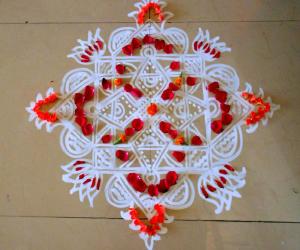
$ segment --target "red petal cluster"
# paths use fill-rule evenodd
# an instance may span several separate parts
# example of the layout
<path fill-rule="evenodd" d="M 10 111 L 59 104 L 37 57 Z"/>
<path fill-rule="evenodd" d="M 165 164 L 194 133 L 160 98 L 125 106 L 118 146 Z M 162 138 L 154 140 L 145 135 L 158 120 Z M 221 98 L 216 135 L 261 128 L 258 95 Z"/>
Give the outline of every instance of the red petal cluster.
<path fill-rule="evenodd" d="M 144 122 L 139 118 L 135 118 L 137 119 L 132 120 L 131 125 L 133 127 L 127 127 L 124 132 L 124 134 L 121 134 L 117 140 L 112 144 L 116 145 L 117 144 L 126 142 L 127 138 L 128 137 L 132 136 L 137 132 L 142 130 L 144 125 Z"/>
<path fill-rule="evenodd" d="M 142 42 L 141 40 L 137 38 L 133 38 L 130 44 L 127 45 L 122 48 L 122 51 L 124 54 L 129 56 L 134 54 L 134 51 L 141 48 L 142 46 Z"/>
<path fill-rule="evenodd" d="M 233 117 L 230 113 L 229 115 L 230 109 L 230 105 L 226 104 L 226 103 L 228 96 L 227 92 L 220 89 L 220 86 L 218 82 L 211 82 L 207 87 L 207 89 L 210 93 L 214 95 L 216 99 L 220 104 L 220 108 L 222 112 L 221 119 L 212 121 L 211 126 L 212 131 L 213 131 L 217 134 L 221 133 L 224 129 L 223 126 L 227 126 L 231 124 Z"/>
<path fill-rule="evenodd" d="M 93 126 L 92 124 L 87 122 L 87 119 L 84 112 L 84 104 L 88 101 L 92 100 L 94 97 L 95 91 L 94 86 L 88 85 L 90 86 L 86 86 L 84 90 L 84 94 L 80 93 L 76 93 L 74 97 L 74 101 L 76 106 L 75 115 L 75 122 L 81 127 L 82 133 L 86 136 L 88 136 L 92 134 L 94 130 Z"/>
<path fill-rule="evenodd" d="M 90 178 L 90 175 L 85 174 L 85 165 L 82 165 L 86 163 L 85 161 L 78 160 L 72 165 L 75 167 L 75 171 L 80 173 L 79 177 L 78 175 L 79 180 L 82 180 L 82 184 L 86 185 L 86 184 L 90 183 L 90 188 L 95 188 L 98 190 L 100 190 L 101 179 L 96 177 Z"/>
<path fill-rule="evenodd" d="M 171 186 L 176 185 L 178 178 L 178 174 L 174 171 L 169 171 L 164 179 L 161 179 L 159 183 L 157 184 L 150 184 L 148 187 L 147 185 L 139 174 L 135 173 L 131 173 L 127 175 L 127 180 L 132 187 L 137 191 L 140 192 L 145 192 L 147 188 L 148 190 L 148 194 L 151 196 L 157 196 L 160 194 L 158 193 L 163 193 L 167 192 L 170 188 Z"/>
<path fill-rule="evenodd" d="M 230 165 L 225 163 L 224 168 L 219 169 L 219 173 L 220 175 L 216 178 L 214 179 L 214 183 L 206 184 L 206 186 L 204 186 L 202 185 L 200 189 L 205 198 L 209 198 L 209 193 L 207 192 L 214 192 L 218 189 L 216 188 L 224 188 L 224 184 L 225 186 L 227 182 L 227 179 L 223 176 L 228 174 L 228 171 L 233 172 L 236 170 Z"/>
<path fill-rule="evenodd" d="M 217 50 L 218 49 L 212 47 L 207 41 L 206 43 L 203 41 L 198 41 L 194 42 L 194 50 L 197 51 L 201 50 L 203 52 L 207 54 L 209 54 L 214 58 L 220 58 L 221 54 L 221 52 Z"/>
<path fill-rule="evenodd" d="M 84 52 L 85 53 L 81 54 L 81 62 L 86 63 L 90 62 L 91 60 L 91 56 L 95 53 L 96 53 L 101 50 L 103 49 L 103 42 L 99 40 L 97 40 L 97 41 L 93 43 L 88 46 L 87 47 Z"/>
<path fill-rule="evenodd" d="M 118 159 L 121 159 L 119 160 L 126 162 L 124 161 L 128 161 L 129 157 L 129 152 L 124 150 L 117 150 L 115 154 Z"/>
<path fill-rule="evenodd" d="M 45 112 L 41 111 L 42 106 L 56 102 L 58 98 L 56 93 L 52 93 L 51 95 L 42 100 L 39 100 L 35 105 L 32 110 L 34 111 L 39 119 L 47 121 L 52 123 L 57 121 L 58 120 L 57 115 L 56 113 Z"/>
<path fill-rule="evenodd" d="M 157 39 L 148 34 L 144 36 L 142 40 L 141 40 L 138 38 L 133 38 L 130 44 L 125 45 L 122 49 L 122 51 L 125 55 L 129 56 L 133 55 L 135 51 L 141 48 L 143 44 L 145 45 L 150 44 L 154 45 L 157 50 L 162 50 L 166 53 L 169 54 L 173 53 L 174 46 L 171 44 L 166 44 L 166 42 L 162 39 Z M 180 65 L 175 65 L 173 66 L 177 67 Z"/>
<path fill-rule="evenodd" d="M 131 94 L 132 96 L 138 99 L 142 97 L 143 96 L 143 92 L 142 92 L 137 88 L 134 87 L 130 84 L 128 83 L 124 85 L 124 89 L 126 93 L 127 92 Z"/>

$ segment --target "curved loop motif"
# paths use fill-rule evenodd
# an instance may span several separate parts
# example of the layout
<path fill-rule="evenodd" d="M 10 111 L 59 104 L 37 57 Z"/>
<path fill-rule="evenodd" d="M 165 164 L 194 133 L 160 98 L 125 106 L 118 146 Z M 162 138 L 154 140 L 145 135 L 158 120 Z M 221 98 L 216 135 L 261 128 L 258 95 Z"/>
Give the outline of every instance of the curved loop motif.
<path fill-rule="evenodd" d="M 92 150 L 93 146 L 92 142 L 84 136 L 83 136 L 81 132 L 76 129 L 68 122 L 64 123 L 69 125 L 62 130 L 60 137 L 60 144 L 62 149 L 65 153 L 67 155 L 70 157 L 75 158 L 82 157 L 88 154 Z"/>
<path fill-rule="evenodd" d="M 221 64 L 214 64 L 207 67 L 206 68 L 206 74 L 211 78 L 217 81 L 219 81 L 223 83 L 227 88 L 233 91 L 237 91 L 239 87 L 239 78 L 235 70 L 231 67 L 227 65 Z"/>
<path fill-rule="evenodd" d="M 174 189 L 167 193 L 161 198 L 160 203 L 167 207 L 167 208 L 176 210 L 179 209 L 183 209 L 187 208 L 191 206 L 193 202 L 195 197 L 195 193 L 193 184 L 190 179 L 186 176 L 181 178 L 183 179 L 176 185 L 178 185 Z"/>
<path fill-rule="evenodd" d="M 131 196 L 128 191 L 124 183 L 118 175 L 111 176 L 107 183 L 105 188 L 105 192 L 106 200 L 112 205 L 119 208 L 124 208 L 129 207 L 132 203 Z"/>
<path fill-rule="evenodd" d="M 221 137 L 217 137 L 212 145 L 212 159 L 218 162 L 229 162 L 233 160 L 237 157 L 238 157 L 241 152 L 243 144 L 243 138 L 242 131 L 240 126 L 235 126 L 237 127 L 233 127 L 229 130 Z"/>
<path fill-rule="evenodd" d="M 131 27 L 124 27 L 122 28 L 117 29 L 113 32 L 112 32 L 109 38 L 108 47 L 108 49 L 112 55 L 116 54 L 120 52 L 123 46 L 124 46 L 130 42 L 133 35 L 136 31 L 136 29 Z"/>
<path fill-rule="evenodd" d="M 62 81 L 61 90 L 60 88 L 61 94 L 62 95 L 68 95 L 72 93 L 78 92 L 86 86 L 94 82 L 94 74 L 91 70 L 83 68 L 79 68 L 77 69 L 72 70 L 65 75 Z"/>

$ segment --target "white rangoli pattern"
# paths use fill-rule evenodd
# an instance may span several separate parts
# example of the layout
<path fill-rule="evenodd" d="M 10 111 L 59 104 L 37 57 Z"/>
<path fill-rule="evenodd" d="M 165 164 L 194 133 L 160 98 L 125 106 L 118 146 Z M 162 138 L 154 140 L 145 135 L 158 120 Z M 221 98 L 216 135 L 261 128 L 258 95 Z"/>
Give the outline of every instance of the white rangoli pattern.
<path fill-rule="evenodd" d="M 61 168 L 65 171 L 62 180 L 72 184 L 71 193 L 79 192 L 80 202 L 87 198 L 92 207 L 95 198 L 100 192 L 104 175 L 109 175 L 105 188 L 106 199 L 112 206 L 124 209 L 137 206 L 150 220 L 154 213 L 154 205 L 158 203 L 169 209 L 186 209 L 193 203 L 195 195 L 195 186 L 189 178 L 190 174 L 199 176 L 196 188 L 201 198 L 213 204 L 217 214 L 230 209 L 233 197 L 241 197 L 239 191 L 245 184 L 246 168 L 241 166 L 240 171 L 228 172 L 227 179 L 228 183 L 214 192 L 207 190 L 209 197 L 205 197 L 201 191 L 201 187 L 213 183 L 220 175 L 220 170 L 224 165 L 233 161 L 240 155 L 243 144 L 242 126 L 245 126 L 245 118 L 256 108 L 241 97 L 243 91 L 252 92 L 251 85 L 247 83 L 245 90 L 239 90 L 240 86 L 239 78 L 235 70 L 227 65 L 213 63 L 218 59 L 201 49 L 189 53 L 190 45 L 188 36 L 183 30 L 176 28 L 165 28 L 166 21 L 173 15 L 163 11 L 164 19 L 160 24 L 149 20 L 142 24 L 136 23 L 136 27 L 122 27 L 112 32 L 107 45 L 101 36 L 99 27 L 95 33 L 89 32 L 86 41 L 78 40 L 79 44 L 68 57 L 85 66 L 90 65 L 94 68 L 77 68 L 66 74 L 61 85 L 59 99 L 49 111 L 57 113 L 58 121 L 53 124 L 39 119 L 33 109 L 35 101 L 26 110 L 30 113 L 29 120 L 34 122 L 39 130 L 44 124 L 48 133 L 57 127 L 61 127 L 60 144 L 63 151 L 74 160 Z M 126 176 L 132 172 L 141 174 L 147 183 L 157 183 L 169 170 L 175 170 L 180 176 L 178 183 L 168 192 L 155 197 L 134 190 L 128 183 Z M 216 80 L 228 94 L 228 100 L 234 120 L 223 132 L 217 135 L 213 134 L 210 125 L 214 118 L 220 116 L 221 112 L 216 100 L 210 97 L 206 88 L 208 83 Z M 97 91 L 94 99 L 85 106 L 87 117 L 93 121 L 94 131 L 91 136 L 84 136 L 74 120 L 75 105 L 73 99 L 74 94 L 83 90 L 88 85 L 93 85 Z M 162 39 L 174 45 L 174 53 L 170 54 L 161 53 L 152 45 L 143 46 L 138 55 L 124 56 L 121 49 L 135 37 L 141 39 L 147 34 Z M 181 62 L 181 71 L 200 80 L 200 83 L 192 87 L 184 85 L 177 93 L 173 101 L 165 102 L 160 97 L 162 92 L 173 79 L 181 73 L 170 70 L 169 65 L 174 60 Z M 113 87 L 109 90 L 103 90 L 100 85 L 102 78 L 113 79 L 118 77 L 114 67 L 118 64 L 124 64 L 128 70 L 122 77 L 141 90 L 145 94 L 142 98 L 136 99 L 121 88 Z M 134 135 L 128 143 L 114 145 L 101 143 L 101 137 L 106 134 L 116 135 L 123 130 L 137 117 L 146 122 L 143 131 Z M 170 122 L 188 138 L 195 134 L 199 135 L 204 143 L 200 146 L 182 145 L 175 145 L 170 138 L 161 132 L 158 123 L 163 120 Z M 199 29 L 194 41 L 205 41 L 222 53 L 231 51 L 224 42 L 219 42 L 219 37 L 211 38 L 209 32 Z M 89 62 L 82 62 L 80 55 L 97 40 L 103 42 L 104 48 L 91 55 Z M 150 236 L 140 232 L 140 237 L 144 239 L 147 249 L 152 249 L 155 241 L 160 239 L 159 235 Z M 130 160 L 125 162 L 116 160 L 115 153 L 119 148 L 130 152 Z M 187 158 L 182 162 L 175 161 L 169 154 L 176 149 L 185 152 Z M 160 112 L 154 116 L 149 116 L 145 111 L 148 105 L 154 102 L 160 106 Z M 137 19 L 138 13 L 149 0 L 144 0 L 134 5 L 139 9 L 128 15 Z M 271 99 L 267 99 L 272 109 L 262 121 L 264 125 L 279 106 L 271 103 Z M 87 179 L 99 180 L 98 187 L 84 184 Z M 257 129 L 258 123 L 247 127 L 247 132 L 252 133 Z M 129 212 L 120 212 L 124 220 L 130 220 Z M 166 3 L 156 0 L 150 0 L 164 8 Z M 74 164 L 78 161 L 84 161 L 79 171 Z M 173 218 L 167 215 L 164 223 L 170 223 Z M 132 222 L 129 227 L 134 230 L 140 229 Z M 167 229 L 162 226 L 159 234 L 166 233 Z M 46 97 L 55 91 L 51 88 L 47 91 Z M 36 102 L 44 98 L 39 93 L 36 98 Z M 84 172 L 84 178 L 78 178 Z M 259 95 L 264 97 L 261 89 Z"/>

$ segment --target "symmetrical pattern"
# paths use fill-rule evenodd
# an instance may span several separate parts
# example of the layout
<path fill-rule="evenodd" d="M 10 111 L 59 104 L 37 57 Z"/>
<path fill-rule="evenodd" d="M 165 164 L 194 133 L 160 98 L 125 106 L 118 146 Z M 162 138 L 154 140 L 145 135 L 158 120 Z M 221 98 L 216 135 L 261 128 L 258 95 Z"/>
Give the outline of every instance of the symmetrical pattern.
<path fill-rule="evenodd" d="M 233 197 L 241 197 L 239 189 L 245 185 L 246 167 L 233 167 L 231 163 L 240 155 L 243 144 L 243 125 L 248 133 L 254 132 L 261 121 L 265 126 L 273 113 L 279 106 L 272 103 L 270 98 L 263 100 L 263 90 L 255 97 L 250 84 L 246 83 L 244 90 L 240 90 L 239 78 L 235 70 L 227 65 L 215 63 L 222 53 L 231 51 L 218 37 L 211 38 L 208 31 L 199 30 L 191 45 L 188 36 L 183 30 L 176 28 L 165 28 L 166 21 L 173 15 L 163 10 L 167 4 L 157 0 L 145 0 L 135 4 L 138 9 L 128 15 L 136 19 L 136 27 L 123 27 L 111 32 L 107 45 L 100 35 L 100 29 L 88 33 L 87 40 L 79 40 L 69 57 L 85 67 L 74 69 L 65 75 L 58 94 L 50 87 L 44 99 L 40 93 L 26 110 L 30 113 L 29 119 L 40 129 L 45 125 L 47 131 L 51 132 L 55 127 L 61 127 L 60 144 L 64 153 L 74 160 L 62 167 L 64 172 L 63 181 L 73 184 L 70 193 L 78 192 L 81 202 L 87 198 L 91 207 L 103 184 L 103 177 L 107 176 L 105 187 L 106 200 L 113 206 L 124 209 L 120 214 L 124 219 L 131 221 L 130 228 L 139 231 L 147 249 L 152 249 L 155 241 L 160 239 L 160 235 L 167 231 L 163 224 L 172 222 L 172 217 L 166 214 L 166 209 L 185 209 L 193 203 L 196 189 L 202 199 L 213 204 L 217 214 L 230 209 Z M 150 220 L 146 223 L 138 219 L 138 210 Z M 198 175 L 198 183 L 196 188 L 188 176 Z M 154 21 L 149 18 L 152 9 L 158 18 Z"/>

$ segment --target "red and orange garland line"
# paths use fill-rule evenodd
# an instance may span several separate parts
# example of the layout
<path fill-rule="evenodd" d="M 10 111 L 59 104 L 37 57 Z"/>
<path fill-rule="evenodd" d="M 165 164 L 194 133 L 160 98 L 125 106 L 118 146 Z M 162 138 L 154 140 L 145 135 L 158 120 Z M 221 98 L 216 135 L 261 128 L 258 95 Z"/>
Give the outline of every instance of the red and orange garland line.
<path fill-rule="evenodd" d="M 161 227 L 159 226 L 164 222 L 165 218 L 165 208 L 163 205 L 159 204 L 155 204 L 154 207 L 155 211 L 156 209 L 156 214 L 148 221 L 149 223 L 148 225 L 146 224 L 138 218 L 138 211 L 134 208 L 129 208 L 129 213 L 134 225 L 139 226 L 140 226 L 140 232 L 146 233 L 147 235 L 151 236 L 156 235 L 159 230 L 160 232 Z"/>
<path fill-rule="evenodd" d="M 224 168 L 223 168 L 219 170 L 220 175 L 219 178 L 215 178 L 214 181 L 216 183 L 212 184 L 213 183 L 205 185 L 207 186 L 202 185 L 200 188 L 201 191 L 205 198 L 209 198 L 209 194 L 208 194 L 207 190 L 211 192 L 215 192 L 217 189 L 218 188 L 224 188 L 224 186 L 227 182 L 227 179 L 223 176 L 228 174 L 228 171 L 233 172 L 236 170 L 230 165 L 225 163 Z"/>
<path fill-rule="evenodd" d="M 51 113 L 46 111 L 46 112 L 41 111 L 41 108 L 45 105 L 50 104 L 56 102 L 58 98 L 56 93 L 53 93 L 47 97 L 46 98 L 35 103 L 35 105 L 33 108 L 33 110 L 36 114 L 39 119 L 49 122 L 53 123 L 57 121 L 58 120 L 57 115 L 55 112 Z"/>
<path fill-rule="evenodd" d="M 243 98 L 249 102 L 249 103 L 257 106 L 257 110 L 256 112 L 254 111 L 249 114 L 245 121 L 246 125 L 252 125 L 259 122 L 260 120 L 264 118 L 266 113 L 270 111 L 271 107 L 270 108 L 270 103 L 264 102 L 262 98 L 258 97 L 257 98 L 254 94 L 246 92 L 243 92 L 242 95 Z"/>
<path fill-rule="evenodd" d="M 147 13 L 150 9 L 154 9 L 156 15 L 158 15 L 158 18 L 160 22 L 164 20 L 164 16 L 162 12 L 161 8 L 158 3 L 150 2 L 148 3 L 142 7 L 138 14 L 137 18 L 138 20 L 138 24 L 144 24 L 144 20 Z"/>

